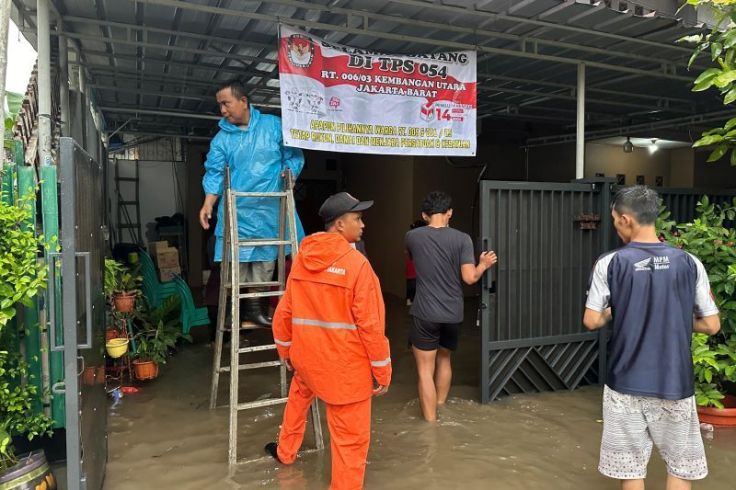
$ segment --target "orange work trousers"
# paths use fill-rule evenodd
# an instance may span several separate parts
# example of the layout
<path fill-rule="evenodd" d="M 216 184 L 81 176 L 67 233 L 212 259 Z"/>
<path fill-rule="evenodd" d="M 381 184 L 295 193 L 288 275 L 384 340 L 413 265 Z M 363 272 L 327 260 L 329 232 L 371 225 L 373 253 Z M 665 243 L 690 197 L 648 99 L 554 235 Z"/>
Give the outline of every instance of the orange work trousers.
<path fill-rule="evenodd" d="M 362 490 L 370 439 L 371 398 L 362 401 L 344 405 L 326 404 L 328 426 L 330 431 L 332 465 L 330 490 Z M 278 442 L 278 459 L 286 465 L 294 462 L 304 437 L 308 413 L 314 394 L 296 372 L 292 380 Z"/>

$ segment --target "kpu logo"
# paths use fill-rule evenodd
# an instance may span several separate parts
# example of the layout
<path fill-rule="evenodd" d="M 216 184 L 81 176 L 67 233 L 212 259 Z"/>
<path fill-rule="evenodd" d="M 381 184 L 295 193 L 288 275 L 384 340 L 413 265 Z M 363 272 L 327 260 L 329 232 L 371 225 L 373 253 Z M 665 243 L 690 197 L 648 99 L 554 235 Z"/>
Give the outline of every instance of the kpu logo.
<path fill-rule="evenodd" d="M 290 35 L 287 42 L 287 56 L 292 65 L 301 68 L 308 68 L 312 63 L 314 56 L 314 44 L 311 39 L 299 34 Z"/>

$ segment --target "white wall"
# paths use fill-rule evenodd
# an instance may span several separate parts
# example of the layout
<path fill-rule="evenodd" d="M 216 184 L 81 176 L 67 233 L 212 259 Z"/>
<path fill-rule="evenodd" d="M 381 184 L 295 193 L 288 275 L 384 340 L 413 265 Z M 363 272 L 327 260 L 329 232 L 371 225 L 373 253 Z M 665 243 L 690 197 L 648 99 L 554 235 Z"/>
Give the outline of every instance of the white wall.
<path fill-rule="evenodd" d="M 585 158 L 585 178 L 593 178 L 598 173 L 602 173 L 609 177 L 614 177 L 618 174 L 625 174 L 627 185 L 636 184 L 636 178 L 639 174 L 644 176 L 646 185 L 654 186 L 656 176 L 663 176 L 663 186 L 669 186 L 671 170 L 670 163 L 670 150 L 658 150 L 653 154 L 646 148 L 635 147 L 632 153 L 624 153 L 619 145 L 587 143 Z"/>
<path fill-rule="evenodd" d="M 694 186 L 694 151 L 690 148 L 679 148 L 671 151 L 670 186 L 677 188 L 687 188 Z"/>
<path fill-rule="evenodd" d="M 154 218 L 161 216 L 170 216 L 177 212 L 184 213 L 187 200 L 187 186 L 184 162 L 138 161 L 139 169 L 139 186 L 142 239 L 147 244 L 148 240 L 146 236 L 147 224 L 155 222 Z M 135 173 L 135 160 L 114 160 L 108 169 L 108 181 L 111 227 L 117 232 L 118 201 L 119 197 L 115 184 L 115 166 L 118 166 L 120 177 L 133 177 Z M 134 183 L 126 181 L 119 182 L 121 195 L 123 200 L 134 200 Z M 122 237 L 117 237 L 118 241 L 127 242 L 131 241 L 130 235 L 124 231 Z M 128 210 L 131 215 L 131 221 L 135 221 L 135 207 L 129 206 Z"/>

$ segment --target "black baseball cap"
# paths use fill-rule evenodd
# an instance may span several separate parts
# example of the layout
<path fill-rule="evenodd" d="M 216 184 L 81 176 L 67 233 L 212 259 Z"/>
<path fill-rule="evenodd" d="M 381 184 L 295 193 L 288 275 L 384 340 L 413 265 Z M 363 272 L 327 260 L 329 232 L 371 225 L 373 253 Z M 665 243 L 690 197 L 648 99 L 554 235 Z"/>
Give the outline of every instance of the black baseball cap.
<path fill-rule="evenodd" d="M 371 207 L 375 201 L 360 201 L 346 192 L 341 192 L 331 196 L 326 199 L 320 208 L 318 214 L 326 224 L 349 212 L 361 212 Z"/>

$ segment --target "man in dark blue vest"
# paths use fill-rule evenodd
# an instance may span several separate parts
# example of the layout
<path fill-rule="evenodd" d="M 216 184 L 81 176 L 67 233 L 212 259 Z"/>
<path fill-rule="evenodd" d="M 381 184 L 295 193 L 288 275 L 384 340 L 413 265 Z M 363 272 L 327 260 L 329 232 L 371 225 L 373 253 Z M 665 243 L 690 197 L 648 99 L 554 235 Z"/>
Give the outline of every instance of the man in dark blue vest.
<path fill-rule="evenodd" d="M 708 471 L 695 405 L 691 342 L 692 332 L 714 335 L 721 329 L 718 311 L 711 294 L 707 273 L 698 258 L 684 251 L 660 242 L 655 229 L 659 200 L 656 192 L 643 185 L 621 189 L 614 198 L 611 212 L 615 229 L 626 246 L 600 256 L 591 275 L 583 322 L 588 329 L 595 330 L 612 321 L 606 381 L 603 397 L 603 431 L 600 455 L 599 471 L 609 477 L 619 479 L 623 490 L 643 490 L 647 466 L 653 445 L 657 447 L 667 466 L 667 490 L 691 489 L 691 480 L 704 479 Z"/>

